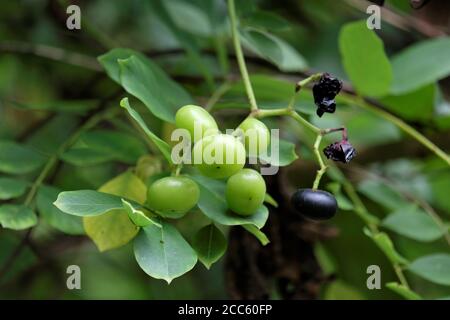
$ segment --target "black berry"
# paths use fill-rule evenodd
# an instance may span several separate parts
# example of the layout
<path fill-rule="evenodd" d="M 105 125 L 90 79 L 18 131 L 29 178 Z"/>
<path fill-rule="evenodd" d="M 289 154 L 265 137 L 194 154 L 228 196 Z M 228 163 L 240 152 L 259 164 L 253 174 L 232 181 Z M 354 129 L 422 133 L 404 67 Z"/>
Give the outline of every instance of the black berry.
<path fill-rule="evenodd" d="M 325 220 L 329 219 L 333 217 L 337 211 L 337 202 L 334 196 L 328 192 L 322 190 L 302 189 L 298 189 L 293 195 L 291 199 L 292 205 L 297 212 L 301 215 L 307 218 L 314 220 Z"/>
<path fill-rule="evenodd" d="M 378 5 L 379 6 L 383 6 L 385 1 L 386 0 L 369 0 L 369 1 Z"/>
<path fill-rule="evenodd" d="M 336 109 L 336 104 L 334 100 L 336 96 L 342 88 L 342 82 L 336 78 L 331 77 L 328 73 L 324 73 L 320 79 L 313 87 L 313 94 L 315 103 L 318 108 L 316 112 L 320 118 L 325 112 L 334 113 Z"/>
<path fill-rule="evenodd" d="M 340 140 L 342 141 L 335 142 L 324 148 L 323 152 L 326 157 L 335 161 L 346 163 L 350 162 L 356 155 L 356 151 L 354 147 L 346 140 Z"/>

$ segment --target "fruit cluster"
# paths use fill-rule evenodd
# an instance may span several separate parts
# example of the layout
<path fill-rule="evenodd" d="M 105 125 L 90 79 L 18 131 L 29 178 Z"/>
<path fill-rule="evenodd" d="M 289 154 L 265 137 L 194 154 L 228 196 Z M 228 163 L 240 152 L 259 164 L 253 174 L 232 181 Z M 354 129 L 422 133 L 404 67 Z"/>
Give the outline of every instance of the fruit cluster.
<path fill-rule="evenodd" d="M 244 120 L 232 135 L 221 133 L 214 118 L 203 108 L 195 105 L 186 105 L 177 111 L 175 119 L 176 128 L 185 130 L 189 133 L 190 141 L 195 144 L 192 149 L 192 157 L 201 161 L 194 161 L 195 166 L 202 175 L 216 179 L 227 179 L 226 192 L 225 196 L 229 209 L 237 214 L 246 216 L 251 215 L 262 205 L 266 192 L 266 184 L 261 174 L 252 169 L 244 168 L 246 156 L 257 156 L 267 151 L 270 141 L 270 132 L 263 122 L 251 117 Z M 157 180 L 149 187 L 147 201 L 150 208 L 167 218 L 179 218 L 194 207 L 198 202 L 200 195 L 199 187 L 193 180 L 186 176 L 172 176 Z"/>
<path fill-rule="evenodd" d="M 242 122 L 231 135 L 221 133 L 214 118 L 204 108 L 193 105 L 186 105 L 177 111 L 175 119 L 176 129 L 184 129 L 192 146 L 190 157 L 200 174 L 215 179 L 227 179 L 225 195 L 228 208 L 236 214 L 246 216 L 254 214 L 263 203 L 266 195 L 266 184 L 261 174 L 252 169 L 244 168 L 246 157 L 257 157 L 267 153 L 270 142 L 270 133 L 265 124 L 251 115 Z M 198 185 L 190 177 L 177 174 L 154 181 L 148 190 L 148 204 L 150 208 L 166 218 L 178 218 L 182 216 L 196 205 L 200 197 L 200 191 Z M 323 190 L 316 190 L 317 183 L 313 189 L 300 189 L 292 195 L 291 203 L 295 210 L 304 217 L 319 220 L 328 219 L 334 216 L 337 210 L 337 202 L 333 195 Z M 325 112 L 332 113 L 336 108 L 335 98 L 342 88 L 342 82 L 326 73 L 321 75 L 317 82 L 313 87 L 313 95 L 318 108 L 317 113 L 321 117 Z M 326 157 L 335 161 L 347 163 L 355 157 L 356 151 L 347 139 L 347 132 L 345 128 L 320 130 L 320 135 L 338 131 L 342 131 L 342 140 L 327 146 L 323 151 Z"/>
<path fill-rule="evenodd" d="M 315 220 L 323 220 L 332 218 L 335 214 L 338 208 L 336 199 L 331 193 L 313 188 L 314 189 L 299 189 L 291 196 L 291 204 L 296 211 L 304 217 Z M 325 112 L 330 113 L 334 113 L 336 109 L 335 97 L 342 90 L 342 83 L 339 79 L 331 77 L 327 72 L 320 76 L 319 80 L 313 87 L 313 94 L 315 103 L 318 108 L 316 112 L 320 118 Z M 348 142 L 347 131 L 345 128 L 321 130 L 321 135 L 337 131 L 342 131 L 342 139 L 327 146 L 323 151 L 324 155 L 329 159 L 340 162 L 347 163 L 351 161 L 356 155 L 356 151 L 352 145 Z"/>

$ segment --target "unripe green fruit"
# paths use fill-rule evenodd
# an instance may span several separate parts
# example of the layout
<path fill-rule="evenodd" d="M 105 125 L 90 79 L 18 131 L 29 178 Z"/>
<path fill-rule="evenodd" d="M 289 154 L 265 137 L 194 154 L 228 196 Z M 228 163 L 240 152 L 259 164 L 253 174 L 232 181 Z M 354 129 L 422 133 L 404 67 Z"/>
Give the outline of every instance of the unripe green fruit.
<path fill-rule="evenodd" d="M 175 177 L 167 177 L 157 180 L 148 188 L 147 197 L 147 202 L 150 208 L 160 213 L 169 218 L 177 218 L 181 215 L 187 212 L 195 206 L 199 200 L 200 192 L 199 188 L 196 183 L 187 177 L 181 176 Z"/>
<path fill-rule="evenodd" d="M 218 135 L 208 136 L 202 139 L 195 144 L 192 152 L 193 158 L 193 162 L 201 173 L 206 176 L 217 179 L 226 178 L 234 174 L 239 171 L 244 167 L 246 155 L 245 149 L 242 143 L 234 136 L 223 134 L 216 134 Z"/>
<path fill-rule="evenodd" d="M 212 116 L 203 108 L 198 106 L 192 105 L 186 105 L 179 109 L 176 114 L 175 119 L 176 127 L 186 129 L 190 133 L 191 141 L 195 142 L 206 136 L 218 133 L 218 127 L 216 122 Z M 195 134 L 195 128 L 197 131 L 197 137 Z"/>
<path fill-rule="evenodd" d="M 243 137 L 246 150 L 248 155 L 253 157 L 258 156 L 262 154 L 267 154 L 270 141 L 270 132 L 266 125 L 258 119 L 252 118 L 247 118 L 236 128 L 242 130 Z"/>
<path fill-rule="evenodd" d="M 262 176 L 256 171 L 252 169 L 243 169 L 228 179 L 226 189 L 226 198 L 228 206 L 232 211 L 240 215 L 244 215 L 246 216 L 251 215 L 256 212 L 259 207 L 263 204 L 266 192 L 266 185 Z"/>

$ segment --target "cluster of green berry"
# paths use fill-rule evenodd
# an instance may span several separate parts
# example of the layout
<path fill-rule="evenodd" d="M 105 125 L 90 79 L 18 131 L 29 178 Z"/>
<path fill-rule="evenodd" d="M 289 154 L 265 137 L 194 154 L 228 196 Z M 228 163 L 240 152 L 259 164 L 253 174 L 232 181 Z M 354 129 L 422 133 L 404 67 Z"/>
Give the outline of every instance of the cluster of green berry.
<path fill-rule="evenodd" d="M 204 108 L 193 105 L 186 105 L 177 111 L 175 120 L 176 128 L 185 130 L 189 133 L 190 141 L 195 144 L 192 149 L 192 157 L 201 161 L 194 161 L 195 166 L 202 175 L 215 179 L 227 179 L 226 194 L 226 199 L 229 209 L 237 214 L 246 216 L 251 215 L 262 205 L 266 192 L 266 184 L 260 173 L 252 169 L 244 168 L 246 156 L 257 156 L 267 151 L 270 141 L 270 132 L 264 123 L 252 117 L 246 118 L 232 134 L 224 134 L 219 131 L 216 121 Z M 156 181 L 149 187 L 147 200 L 149 207 L 164 216 L 170 218 L 177 218 L 192 209 L 198 202 L 200 195 L 200 191 L 197 183 L 187 176 L 180 175 L 162 178 Z M 206 157 L 211 155 L 212 159 Z"/>

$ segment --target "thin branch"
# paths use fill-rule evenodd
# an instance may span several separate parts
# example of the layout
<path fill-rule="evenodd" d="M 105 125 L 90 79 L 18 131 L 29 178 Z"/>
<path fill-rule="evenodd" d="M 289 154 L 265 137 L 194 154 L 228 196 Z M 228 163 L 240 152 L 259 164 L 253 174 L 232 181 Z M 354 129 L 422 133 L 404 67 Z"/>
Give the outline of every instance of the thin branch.
<path fill-rule="evenodd" d="M 35 44 L 16 41 L 4 41 L 0 43 L 0 52 L 30 54 L 45 58 L 52 60 L 69 64 L 98 72 L 103 70 L 95 58 L 85 55 L 68 51 L 61 48 L 40 44 Z"/>
<path fill-rule="evenodd" d="M 228 5 L 229 15 L 231 23 L 231 27 L 232 37 L 236 55 L 237 60 L 239 67 L 244 83 L 245 87 L 252 111 L 258 110 L 258 108 L 256 100 L 250 80 L 244 57 L 241 46 L 237 24 L 237 20 L 234 0 L 228 0 Z"/>
<path fill-rule="evenodd" d="M 446 31 L 427 22 L 421 19 L 411 16 L 404 15 L 394 8 L 386 5 L 381 8 L 381 19 L 394 26 L 402 30 L 406 31 L 411 32 L 411 31 L 418 32 L 427 37 L 433 38 L 435 37 L 444 36 L 448 34 Z M 365 3 L 359 0 L 344 0 L 347 4 L 361 11 L 362 12 L 366 13 L 367 8 L 370 3 Z"/>

